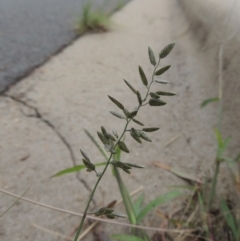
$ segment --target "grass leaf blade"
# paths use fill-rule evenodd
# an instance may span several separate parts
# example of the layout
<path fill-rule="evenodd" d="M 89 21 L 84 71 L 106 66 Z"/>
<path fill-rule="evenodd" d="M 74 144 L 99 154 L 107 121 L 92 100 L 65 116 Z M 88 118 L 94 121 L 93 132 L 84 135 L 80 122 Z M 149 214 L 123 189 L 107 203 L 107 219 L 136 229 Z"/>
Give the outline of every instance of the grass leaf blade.
<path fill-rule="evenodd" d="M 226 221 L 233 234 L 235 239 L 238 240 L 239 240 L 239 232 L 235 222 L 235 220 L 228 206 L 227 205 L 226 201 L 222 200 L 221 203 L 221 210 Z"/>
<path fill-rule="evenodd" d="M 140 213 L 141 211 L 141 209 L 142 203 L 144 199 L 144 194 L 142 193 L 133 203 L 134 210 L 137 217 Z"/>
<path fill-rule="evenodd" d="M 204 100 L 201 104 L 201 108 L 205 107 L 206 106 L 210 103 L 218 101 L 220 99 L 217 97 L 213 97 L 215 98 L 211 98 Z"/>
<path fill-rule="evenodd" d="M 115 175 L 119 188 L 122 198 L 124 205 L 125 208 L 128 215 L 128 218 L 131 224 L 137 224 L 136 216 L 135 214 L 133 205 L 129 194 L 127 189 L 124 184 L 124 182 L 123 182 L 118 169 L 115 167 L 113 167 Z"/>
<path fill-rule="evenodd" d="M 84 165 L 77 165 L 77 166 L 69 168 L 67 168 L 57 173 L 50 177 L 52 178 L 60 176 L 71 173 L 77 172 L 81 170 L 86 168 L 86 166 Z M 103 162 L 95 164 L 95 166 L 101 166 L 106 165 L 106 162 Z"/>
<path fill-rule="evenodd" d="M 122 241 L 144 241 L 144 240 L 137 236 L 131 235 L 125 235 L 119 234 L 121 235 L 112 235 L 111 238 Z"/>
<path fill-rule="evenodd" d="M 137 222 L 139 223 L 146 215 L 156 207 L 170 201 L 183 194 L 183 192 L 178 190 L 174 190 L 167 193 L 156 198 L 147 205 L 143 209 L 140 213 L 137 218 Z"/>

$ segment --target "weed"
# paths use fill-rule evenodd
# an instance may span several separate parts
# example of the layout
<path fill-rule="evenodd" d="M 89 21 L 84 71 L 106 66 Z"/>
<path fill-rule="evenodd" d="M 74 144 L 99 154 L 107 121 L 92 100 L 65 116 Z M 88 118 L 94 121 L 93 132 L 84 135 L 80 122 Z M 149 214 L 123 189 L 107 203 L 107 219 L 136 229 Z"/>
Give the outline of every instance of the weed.
<path fill-rule="evenodd" d="M 157 62 L 151 47 L 148 48 L 148 53 L 150 62 L 154 67 L 152 74 L 151 80 L 149 81 L 142 67 L 139 65 L 139 72 L 142 83 L 146 87 L 146 91 L 143 95 L 131 85 L 128 81 L 124 80 L 125 83 L 130 89 L 136 97 L 138 105 L 136 108 L 130 111 L 125 108 L 123 104 L 111 96 L 108 96 L 111 101 L 120 109 L 122 113 L 111 111 L 110 112 L 113 116 L 125 121 L 125 126 L 121 134 L 119 135 L 114 131 L 110 133 L 102 126 L 100 131 L 96 132 L 104 147 L 104 150 L 101 146 L 89 132 L 85 130 L 86 133 L 102 154 L 106 160 L 106 162 L 96 164 L 92 163 L 90 158 L 85 152 L 81 150 L 84 165 L 77 166 L 73 168 L 69 168 L 57 173 L 53 176 L 59 176 L 64 174 L 78 171 L 84 168 L 86 168 L 88 172 L 95 172 L 97 176 L 97 180 L 86 206 L 81 222 L 76 233 L 74 241 L 77 241 L 83 226 L 83 224 L 87 214 L 92 214 L 99 216 L 104 216 L 113 220 L 116 217 L 125 217 L 125 215 L 117 213 L 111 208 L 103 207 L 93 212 L 89 213 L 88 209 L 97 188 L 109 165 L 112 166 L 113 172 L 118 184 L 124 203 L 128 218 L 131 224 L 137 224 L 154 208 L 159 205 L 169 201 L 182 194 L 182 192 L 177 191 L 173 191 L 158 197 L 143 208 L 141 207 L 143 197 L 140 197 L 134 204 L 132 201 L 126 187 L 121 178 L 120 171 L 121 170 L 129 174 L 132 169 L 142 169 L 144 166 L 133 163 L 125 163 L 120 160 L 121 151 L 128 153 L 130 152 L 124 140 L 125 134 L 129 133 L 133 139 L 139 143 L 143 141 L 153 142 L 146 133 L 155 132 L 160 128 L 154 127 L 137 129 L 128 126 L 133 122 L 141 126 L 145 125 L 135 118 L 136 117 L 141 108 L 147 105 L 153 107 L 157 107 L 166 105 L 166 102 L 162 100 L 162 96 L 172 96 L 176 93 L 162 91 L 150 92 L 153 83 L 166 84 L 155 80 L 155 76 L 159 76 L 166 72 L 171 67 L 169 66 L 159 68 L 160 60 L 166 57 L 172 50 L 175 44 L 174 42 L 165 47 L 160 53 Z M 150 240 L 142 230 L 139 236 L 132 236 L 141 240 Z M 96 167 L 100 165 L 104 165 L 104 169 L 101 173 L 97 172 Z M 131 232 L 135 233 L 134 228 Z"/>
<path fill-rule="evenodd" d="M 112 22 L 110 18 L 110 15 L 102 12 L 101 10 L 92 10 L 92 4 L 90 3 L 88 3 L 83 6 L 83 10 L 82 11 L 81 16 L 77 24 L 76 29 L 75 29 L 78 34 L 82 34 L 88 32 L 105 32 L 109 29 L 112 24 Z"/>

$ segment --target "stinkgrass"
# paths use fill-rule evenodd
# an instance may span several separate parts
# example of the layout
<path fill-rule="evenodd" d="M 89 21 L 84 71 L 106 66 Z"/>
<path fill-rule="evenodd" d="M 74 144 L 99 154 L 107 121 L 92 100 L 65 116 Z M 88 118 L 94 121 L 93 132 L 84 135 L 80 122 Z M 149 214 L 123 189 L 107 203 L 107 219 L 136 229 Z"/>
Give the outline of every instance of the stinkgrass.
<path fill-rule="evenodd" d="M 83 164 L 75 167 L 66 169 L 57 173 L 53 176 L 58 176 L 78 171 L 84 168 L 86 168 L 88 172 L 93 172 L 97 175 L 97 180 L 90 195 L 84 211 L 83 216 L 75 235 L 74 241 L 77 241 L 82 229 L 87 214 L 93 214 L 97 216 L 104 216 L 111 219 L 118 217 L 129 217 L 130 223 L 135 224 L 139 223 L 146 214 L 156 206 L 179 195 L 179 192 L 173 192 L 168 195 L 170 196 L 161 196 L 159 197 L 144 208 L 140 208 L 138 203 L 134 206 L 125 185 L 121 179 L 120 170 L 130 174 L 133 169 L 140 169 L 144 168 L 141 164 L 121 162 L 120 155 L 121 151 L 127 153 L 131 150 L 125 142 L 124 139 L 125 134 L 129 133 L 132 138 L 139 143 L 143 143 L 144 141 L 153 142 L 147 133 L 158 131 L 159 127 L 142 127 L 144 124 L 136 118 L 142 106 L 159 107 L 166 105 L 166 101 L 162 99 L 162 97 L 175 95 L 175 93 L 163 91 L 162 89 L 156 91 L 152 91 L 151 88 L 154 83 L 162 85 L 167 84 L 167 81 L 156 80 L 155 77 L 164 74 L 170 67 L 170 65 L 159 68 L 160 61 L 168 55 L 172 50 L 176 42 L 172 42 L 165 47 L 158 55 L 157 60 L 153 51 L 149 46 L 148 51 L 149 60 L 153 67 L 151 78 L 149 79 L 140 65 L 138 68 L 140 79 L 146 90 L 145 93 L 141 93 L 126 80 L 123 81 L 136 97 L 137 107 L 131 110 L 126 109 L 126 107 L 114 97 L 108 96 L 111 101 L 118 109 L 118 111 L 109 111 L 113 116 L 125 122 L 125 126 L 119 135 L 115 130 L 111 134 L 105 127 L 101 126 L 101 130 L 96 133 L 103 145 L 104 150 L 90 133 L 85 130 L 86 133 L 102 153 L 106 159 L 106 162 L 95 164 L 92 162 L 90 157 L 82 149 L 81 151 Z M 89 213 L 89 207 L 98 186 L 107 169 L 111 165 L 115 174 L 124 203 L 127 212 L 127 216 L 120 214 L 113 209 L 106 207 L 102 207 L 94 212 Z M 104 165 L 104 168 L 102 172 L 98 172 L 96 167 L 100 165 Z M 130 127 L 131 123 L 137 123 L 141 128 Z"/>

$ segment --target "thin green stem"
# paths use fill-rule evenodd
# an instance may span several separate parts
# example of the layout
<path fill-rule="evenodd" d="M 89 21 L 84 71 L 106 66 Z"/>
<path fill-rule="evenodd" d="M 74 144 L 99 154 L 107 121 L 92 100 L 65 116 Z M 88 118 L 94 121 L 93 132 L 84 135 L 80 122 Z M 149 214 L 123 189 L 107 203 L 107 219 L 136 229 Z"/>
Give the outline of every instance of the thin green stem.
<path fill-rule="evenodd" d="M 0 216 L 0 218 L 4 215 L 18 202 L 19 202 L 19 199 L 20 201 L 22 197 L 28 192 L 30 188 L 29 188 L 20 196 L 6 209 Z"/>
<path fill-rule="evenodd" d="M 79 236 L 84 222 L 86 217 L 89 206 L 92 199 L 95 193 L 97 187 L 101 179 L 107 168 L 112 156 L 112 154 L 111 154 L 105 167 L 102 174 L 99 177 L 97 181 L 91 194 L 84 212 L 82 219 L 75 236 L 74 241 L 77 241 Z"/>

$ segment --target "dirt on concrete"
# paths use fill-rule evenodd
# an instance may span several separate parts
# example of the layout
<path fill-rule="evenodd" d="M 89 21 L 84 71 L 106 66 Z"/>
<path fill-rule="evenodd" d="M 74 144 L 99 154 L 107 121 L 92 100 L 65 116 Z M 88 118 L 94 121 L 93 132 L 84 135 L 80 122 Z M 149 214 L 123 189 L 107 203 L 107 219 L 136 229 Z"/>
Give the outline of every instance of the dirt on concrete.
<path fill-rule="evenodd" d="M 180 1 L 134 0 L 112 17 L 118 26 L 105 34 L 90 34 L 83 37 L 18 84 L 0 98 L 0 136 L 1 173 L 0 178 L 1 188 L 20 195 L 30 188 L 24 197 L 57 207 L 82 213 L 90 193 L 86 186 L 93 187 L 97 177 L 93 174 L 83 171 L 80 177 L 84 182 L 78 180 L 73 173 L 58 178 L 50 179 L 53 174 L 76 163 L 81 164 L 80 148 L 84 150 L 95 163 L 104 161 L 101 155 L 84 133 L 84 127 L 97 137 L 96 132 L 102 125 L 108 130 L 122 131 L 124 123 L 112 116 L 109 111 L 117 108 L 106 96 L 111 95 L 123 103 L 127 108 L 132 109 L 137 105 L 137 100 L 123 81 L 123 77 L 144 94 L 144 89 L 138 73 L 138 65 L 142 66 L 149 77 L 153 71 L 148 58 L 147 49 L 150 45 L 156 54 L 169 42 L 176 40 L 177 44 L 169 57 L 162 61 L 162 66 L 172 64 L 171 68 L 163 77 L 171 82 L 166 86 L 163 90 L 177 92 L 177 97 L 165 98 L 168 104 L 162 108 L 146 107 L 141 109 L 138 119 L 147 126 L 157 126 L 161 128 L 159 131 L 151 134 L 152 143 L 147 142 L 141 145 L 127 135 L 126 142 L 130 150 L 130 154 L 122 154 L 123 162 L 134 162 L 144 165 L 146 169 L 134 171 L 129 175 L 121 173 L 128 189 L 133 191 L 143 184 L 146 202 L 168 191 L 170 186 L 181 183 L 178 179 L 152 165 L 154 161 L 177 167 L 200 178 L 205 171 L 211 171 L 216 153 L 216 145 L 214 130 L 218 123 L 218 114 L 217 103 L 213 103 L 202 109 L 199 104 L 204 100 L 218 95 L 218 64 L 219 44 L 223 44 L 211 28 L 218 28 L 204 16 L 205 23 L 199 16 L 208 15 L 204 4 L 214 4 L 218 6 L 211 14 L 215 21 L 219 21 L 218 14 L 222 6 L 213 1 L 207 1 L 198 5 L 197 15 L 193 2 L 185 0 Z M 65 240 L 56 234 L 69 236 L 79 221 L 79 217 L 50 210 L 25 202 L 21 201 L 0 219 L 0 236 L 2 241 L 13 240 Z M 239 31 L 232 38 L 224 43 L 223 66 L 223 132 L 225 136 L 233 136 L 229 148 L 229 153 L 234 156 L 239 148 L 240 139 L 239 126 L 240 113 L 239 82 Z M 98 205 L 102 206 L 120 198 L 117 184 L 109 168 L 96 193 L 95 200 Z M 15 199 L 4 194 L 0 194 L 1 203 L 0 212 L 4 212 Z M 239 26 L 240 18 L 234 18 L 234 22 L 229 22 L 229 29 Z M 114 225 L 108 224 L 104 226 L 113 233 L 120 231 Z M 154 213 L 147 218 L 146 223 L 156 220 Z M 159 90 L 162 86 L 154 85 L 152 89 Z M 173 138 L 177 139 L 169 145 L 165 145 Z M 125 213 L 124 208 L 119 206 L 118 210 Z M 90 235 L 85 240 L 93 240 Z"/>

